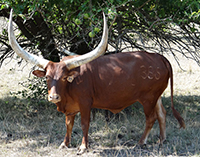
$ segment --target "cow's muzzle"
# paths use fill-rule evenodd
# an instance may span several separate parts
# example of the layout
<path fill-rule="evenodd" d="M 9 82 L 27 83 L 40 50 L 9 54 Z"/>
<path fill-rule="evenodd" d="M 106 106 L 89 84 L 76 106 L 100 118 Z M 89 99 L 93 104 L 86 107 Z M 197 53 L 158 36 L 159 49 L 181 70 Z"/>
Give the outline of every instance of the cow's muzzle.
<path fill-rule="evenodd" d="M 61 99 L 60 95 L 56 94 L 49 94 L 48 97 L 48 101 L 52 102 L 53 103 L 57 103 L 61 101 Z"/>

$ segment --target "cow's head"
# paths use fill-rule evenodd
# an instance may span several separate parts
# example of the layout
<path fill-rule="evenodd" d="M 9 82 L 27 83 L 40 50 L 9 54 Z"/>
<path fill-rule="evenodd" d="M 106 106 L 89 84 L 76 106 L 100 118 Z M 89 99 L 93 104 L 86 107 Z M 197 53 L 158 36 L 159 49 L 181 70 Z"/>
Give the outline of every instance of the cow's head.
<path fill-rule="evenodd" d="M 65 91 L 68 84 L 72 83 L 75 77 L 79 75 L 79 73 L 73 69 L 69 71 L 69 70 L 66 66 L 65 62 L 63 62 L 55 63 L 50 61 L 44 70 L 35 70 L 32 72 L 35 76 L 40 77 L 46 77 L 46 79 L 48 90 L 48 100 L 54 103 L 56 103 L 60 102 L 66 92 L 67 91 Z M 71 57 L 66 57 L 69 58 Z"/>
<path fill-rule="evenodd" d="M 8 31 L 9 41 L 12 48 L 19 56 L 43 69 L 44 70 L 36 70 L 32 73 L 38 77 L 46 77 L 47 81 L 48 91 L 48 100 L 54 103 L 56 103 L 60 102 L 62 98 L 61 99 L 60 93 L 64 92 L 64 87 L 68 85 L 67 84 L 72 82 L 73 80 L 78 74 L 75 70 L 74 72 L 73 69 L 91 61 L 97 58 L 101 55 L 104 54 L 107 46 L 108 34 L 108 29 L 104 13 L 103 16 L 104 22 L 104 26 L 103 35 L 101 41 L 97 47 L 95 49 L 88 53 L 80 56 L 74 57 L 70 57 L 66 60 L 56 63 L 37 56 L 29 53 L 20 47 L 15 38 L 12 23 L 12 9 L 11 11 L 9 20 Z"/>

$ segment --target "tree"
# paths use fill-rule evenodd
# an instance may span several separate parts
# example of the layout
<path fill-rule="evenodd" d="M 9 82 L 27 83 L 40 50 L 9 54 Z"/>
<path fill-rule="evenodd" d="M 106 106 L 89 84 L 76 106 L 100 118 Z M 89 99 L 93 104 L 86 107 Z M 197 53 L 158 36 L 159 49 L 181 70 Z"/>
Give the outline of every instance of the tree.
<path fill-rule="evenodd" d="M 172 53 L 178 64 L 177 52 L 188 58 L 195 60 L 200 65 L 200 57 L 199 53 L 200 43 L 200 34 L 199 30 L 200 24 L 199 20 L 200 10 L 200 4 L 199 0 L 97 0 L 31 0 L 33 1 L 25 0 L 1 0 L 0 5 L 0 17 L 8 18 L 11 8 L 13 8 L 15 14 L 14 21 L 19 31 L 17 37 L 18 42 L 24 49 L 28 49 L 29 52 L 37 54 L 41 53 L 44 58 L 54 61 L 59 61 L 64 49 L 69 50 L 78 54 L 82 54 L 86 53 L 95 47 L 101 38 L 102 30 L 102 10 L 106 13 L 108 18 L 109 30 L 109 44 L 108 53 L 117 53 L 129 48 L 132 50 L 143 50 L 160 53 Z M 3 30 L 0 34 L 0 66 L 5 59 L 10 57 L 14 54 L 8 42 L 7 31 L 7 26 L 2 26 Z M 33 87 L 28 85 L 33 92 L 33 98 L 35 93 L 38 97 L 39 90 L 35 92 L 35 90 L 38 86 Z"/>
<path fill-rule="evenodd" d="M 176 53 L 182 53 L 185 57 L 193 59 L 199 64 L 199 52 L 200 36 L 199 28 L 200 2 L 196 0 L 136 0 L 132 1 L 128 0 L 111 0 L 107 1 L 101 0 L 100 1 L 94 0 L 63 0 L 59 1 L 55 0 L 35 0 L 31 1 L 25 0 L 21 1 L 3 0 L 0 4 L 1 5 L 0 16 L 8 18 L 9 14 L 10 8 L 14 8 L 15 16 L 14 20 L 16 24 L 21 32 L 18 35 L 18 41 L 23 48 L 27 48 L 33 53 L 41 52 L 44 57 L 54 61 L 59 61 L 59 57 L 62 53 L 62 48 L 66 49 L 79 54 L 83 54 L 93 49 L 100 39 L 102 25 L 102 10 L 109 16 L 108 22 L 110 26 L 109 37 L 109 44 L 113 49 L 114 52 L 120 52 L 127 48 L 144 50 L 162 53 L 172 53 L 176 59 Z M 7 28 L 5 28 L 0 37 L 0 41 L 4 46 L 0 53 L 0 62 L 11 55 L 12 51 L 8 43 L 7 32 L 6 34 Z M 36 49 L 40 51 L 35 52 Z"/>

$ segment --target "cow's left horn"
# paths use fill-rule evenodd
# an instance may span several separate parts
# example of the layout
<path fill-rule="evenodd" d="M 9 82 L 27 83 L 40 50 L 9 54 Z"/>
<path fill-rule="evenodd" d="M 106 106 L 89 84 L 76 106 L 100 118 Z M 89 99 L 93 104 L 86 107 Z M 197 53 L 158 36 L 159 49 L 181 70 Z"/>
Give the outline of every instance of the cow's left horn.
<path fill-rule="evenodd" d="M 65 62 L 67 67 L 69 70 L 74 68 L 79 67 L 79 66 L 89 62 L 97 58 L 103 54 L 105 53 L 107 45 L 108 37 L 108 31 L 107 24 L 105 16 L 105 15 L 103 12 L 104 26 L 103 33 L 101 41 L 97 47 L 95 49 L 88 53 L 77 57 L 75 58 L 74 58 L 64 61 Z"/>
<path fill-rule="evenodd" d="M 9 42 L 12 48 L 17 54 L 18 55 L 22 58 L 29 62 L 30 62 L 44 69 L 45 69 L 46 65 L 50 62 L 48 60 L 41 58 L 35 55 L 31 54 L 27 52 L 18 44 L 14 35 L 13 27 L 12 22 L 12 14 L 13 10 L 11 10 L 10 15 L 8 28 L 8 32 Z"/>

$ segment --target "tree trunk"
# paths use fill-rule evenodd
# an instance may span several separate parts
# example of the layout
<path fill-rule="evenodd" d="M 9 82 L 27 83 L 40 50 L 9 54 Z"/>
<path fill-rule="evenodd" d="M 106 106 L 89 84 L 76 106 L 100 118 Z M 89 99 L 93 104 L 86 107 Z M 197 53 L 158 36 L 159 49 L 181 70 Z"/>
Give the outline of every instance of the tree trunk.
<path fill-rule="evenodd" d="M 24 23 L 24 21 L 20 16 L 16 16 L 18 17 L 13 19 L 13 20 L 21 31 L 23 35 L 35 45 L 39 44 L 38 45 L 38 47 L 37 47 L 41 52 L 44 58 L 55 62 L 59 62 L 60 60 L 59 56 L 59 52 L 56 48 L 56 44 L 50 29 L 39 12 L 33 16 L 33 17 L 29 19 Z M 9 15 L 10 9 L 4 9 L 0 11 L 0 16 L 3 16 L 9 18 Z"/>

